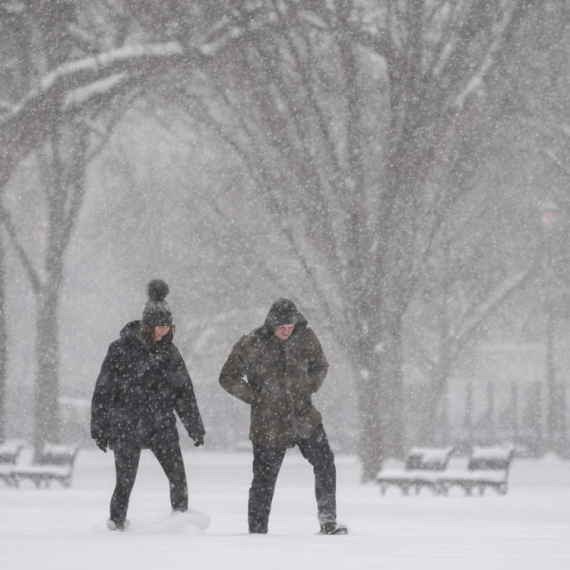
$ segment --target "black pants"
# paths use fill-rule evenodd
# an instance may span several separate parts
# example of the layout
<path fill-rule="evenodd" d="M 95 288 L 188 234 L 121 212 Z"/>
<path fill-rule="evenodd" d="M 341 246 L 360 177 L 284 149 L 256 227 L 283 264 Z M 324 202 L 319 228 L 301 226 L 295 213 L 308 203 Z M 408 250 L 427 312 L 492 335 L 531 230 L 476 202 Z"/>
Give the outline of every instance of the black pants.
<path fill-rule="evenodd" d="M 130 497 L 137 474 L 141 451 L 141 449 L 122 447 L 115 449 L 116 486 L 110 503 L 110 518 L 118 525 L 123 524 L 126 518 Z M 183 460 L 179 444 L 177 443 L 153 446 L 151 450 L 161 465 L 169 481 L 171 506 L 174 511 L 185 512 L 188 508 L 188 496 L 186 476 Z"/>
<path fill-rule="evenodd" d="M 277 478 L 285 455 L 286 449 L 271 448 L 253 443 L 254 458 L 253 463 L 253 479 L 249 493 L 248 520 L 250 533 L 267 533 L 269 516 Z M 331 449 L 323 426 L 319 425 L 309 439 L 301 440 L 298 444 L 300 451 L 313 467 L 315 478 L 315 489 L 318 511 L 318 520 L 321 525 L 330 522 L 336 522 L 336 471 L 334 461 L 334 455 Z"/>

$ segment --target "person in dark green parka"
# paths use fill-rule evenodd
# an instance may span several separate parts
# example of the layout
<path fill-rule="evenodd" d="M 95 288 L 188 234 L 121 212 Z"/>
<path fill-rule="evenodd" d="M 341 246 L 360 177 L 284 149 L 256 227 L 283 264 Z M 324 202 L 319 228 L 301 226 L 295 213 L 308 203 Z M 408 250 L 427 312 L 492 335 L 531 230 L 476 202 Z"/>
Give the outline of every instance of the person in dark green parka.
<path fill-rule="evenodd" d="M 336 522 L 336 473 L 333 455 L 322 422 L 322 417 L 312 403 L 312 395 L 320 389 L 327 374 L 328 364 L 319 340 L 303 315 L 290 299 L 280 298 L 273 303 L 263 326 L 240 338 L 233 348 L 220 373 L 219 382 L 224 389 L 250 406 L 250 438 L 253 444 L 253 478 L 249 494 L 248 519 L 250 533 L 267 533 L 270 510 L 278 474 L 287 448 L 297 445 L 314 470 L 319 523 L 323 534 L 347 534 L 347 529 Z"/>

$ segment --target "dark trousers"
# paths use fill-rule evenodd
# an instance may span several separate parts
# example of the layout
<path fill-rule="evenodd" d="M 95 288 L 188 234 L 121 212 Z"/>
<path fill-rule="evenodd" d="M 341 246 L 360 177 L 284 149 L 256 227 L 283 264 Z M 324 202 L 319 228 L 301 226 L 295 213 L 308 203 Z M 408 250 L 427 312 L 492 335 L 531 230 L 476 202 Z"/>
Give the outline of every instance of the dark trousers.
<path fill-rule="evenodd" d="M 269 516 L 277 478 L 285 455 L 286 449 L 271 448 L 253 443 L 254 458 L 253 463 L 253 478 L 249 494 L 248 515 L 249 533 L 267 533 Z M 323 426 L 319 425 L 309 439 L 301 440 L 298 444 L 300 451 L 313 467 L 315 478 L 315 491 L 317 503 L 319 524 L 323 525 L 328 522 L 336 522 L 336 471 L 334 461 L 334 455 L 331 449 Z"/>
<path fill-rule="evenodd" d="M 110 518 L 117 524 L 122 525 L 126 518 L 130 497 L 136 478 L 140 457 L 141 449 L 121 447 L 114 450 L 115 457 L 116 483 L 110 506 Z M 177 442 L 173 444 L 154 446 L 151 450 L 161 465 L 169 481 L 171 506 L 174 511 L 185 512 L 188 508 L 188 496 L 186 476 L 183 460 L 179 444 Z"/>

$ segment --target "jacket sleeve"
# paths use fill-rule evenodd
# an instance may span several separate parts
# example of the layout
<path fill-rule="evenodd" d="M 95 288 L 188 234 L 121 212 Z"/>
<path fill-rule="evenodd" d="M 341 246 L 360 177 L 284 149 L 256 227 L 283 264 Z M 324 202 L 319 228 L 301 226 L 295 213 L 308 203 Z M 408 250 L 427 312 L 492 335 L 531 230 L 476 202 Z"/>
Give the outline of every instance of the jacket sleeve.
<path fill-rule="evenodd" d="M 115 394 L 116 382 L 116 368 L 115 366 L 117 354 L 113 343 L 109 348 L 106 356 L 103 362 L 96 384 L 92 400 L 91 411 L 91 437 L 96 440 L 101 439 L 105 439 L 109 437 L 110 412 L 112 407 Z"/>
<path fill-rule="evenodd" d="M 321 387 L 327 374 L 329 365 L 321 345 L 315 333 L 309 328 L 307 332 L 309 336 L 310 356 L 309 360 L 308 375 L 313 384 L 313 392 L 317 392 Z"/>
<path fill-rule="evenodd" d="M 229 393 L 247 404 L 252 404 L 256 402 L 258 394 L 244 378 L 246 375 L 246 361 L 244 353 L 243 336 L 234 346 L 220 373 L 219 380 L 220 385 Z"/>
<path fill-rule="evenodd" d="M 199 437 L 203 437 L 206 433 L 198 406 L 192 382 L 184 361 L 177 349 L 176 349 L 175 367 L 173 372 L 175 389 L 176 391 L 174 406 L 176 412 L 189 435 L 194 440 Z"/>

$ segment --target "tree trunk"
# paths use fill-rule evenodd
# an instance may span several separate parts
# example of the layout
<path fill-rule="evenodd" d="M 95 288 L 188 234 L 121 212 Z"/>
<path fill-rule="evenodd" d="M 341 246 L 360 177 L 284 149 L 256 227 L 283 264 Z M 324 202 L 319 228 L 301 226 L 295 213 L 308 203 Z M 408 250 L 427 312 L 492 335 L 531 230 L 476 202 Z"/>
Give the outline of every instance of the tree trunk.
<path fill-rule="evenodd" d="M 445 399 L 447 389 L 449 372 L 446 365 L 437 367 L 433 374 L 429 385 L 424 404 L 422 438 L 421 444 L 433 446 L 439 444 L 437 429 L 443 427 Z"/>
<path fill-rule="evenodd" d="M 384 443 L 379 406 L 380 384 L 378 380 L 378 354 L 371 342 L 363 342 L 355 353 L 358 360 L 353 367 L 360 373 L 356 383 L 357 391 L 359 416 L 358 453 L 362 466 L 362 482 L 372 481 L 381 466 L 384 458 Z"/>
<path fill-rule="evenodd" d="M 400 319 L 396 319 L 381 328 L 375 326 L 366 333 L 354 353 L 359 356 L 354 368 L 359 371 L 357 386 L 360 417 L 359 446 L 359 456 L 363 467 L 362 474 L 363 482 L 372 481 L 382 466 L 384 460 L 389 457 L 399 457 L 403 456 L 404 440 L 402 353 L 402 332 Z"/>
<path fill-rule="evenodd" d="M 405 434 L 404 427 L 404 402 L 402 366 L 403 362 L 402 345 L 402 324 L 401 319 L 399 315 L 384 322 L 384 326 L 381 332 L 381 350 L 379 362 L 380 402 L 380 411 L 384 436 L 383 452 L 385 457 L 393 457 L 402 458 L 404 451 Z"/>
<path fill-rule="evenodd" d="M 7 423 L 6 417 L 7 409 L 7 361 L 8 355 L 6 321 L 5 309 L 6 305 L 5 294 L 6 289 L 5 284 L 6 271 L 5 264 L 5 253 L 3 235 L 0 230 L 0 443 L 5 442 Z"/>
<path fill-rule="evenodd" d="M 35 387 L 35 412 L 34 447 L 37 453 L 47 443 L 57 443 L 60 438 L 59 395 L 59 384 L 58 379 L 59 357 L 58 316 L 59 295 L 58 288 L 51 279 L 37 296 L 36 335 L 36 353 L 37 375 Z"/>

